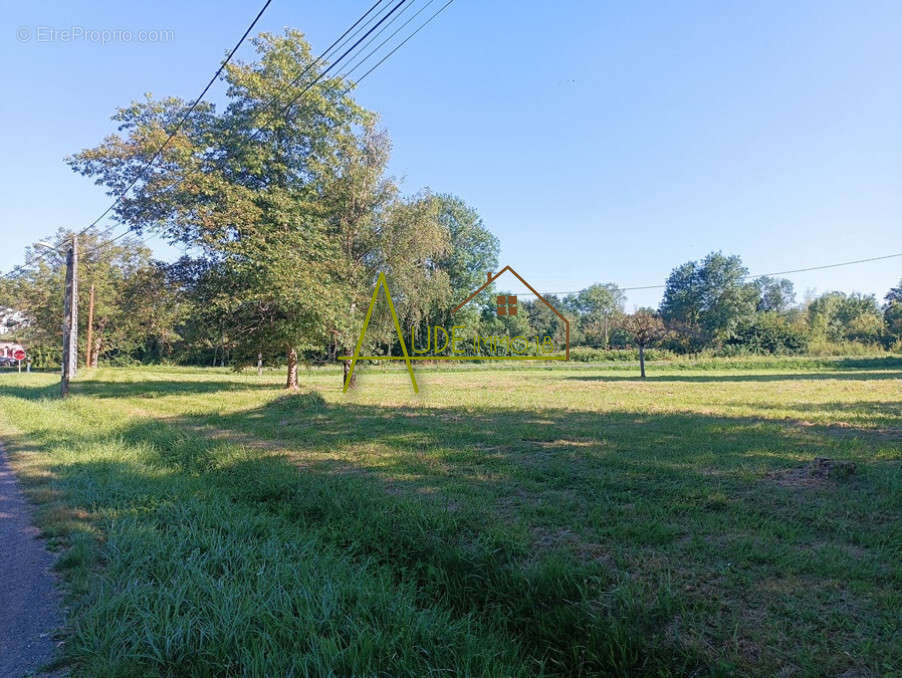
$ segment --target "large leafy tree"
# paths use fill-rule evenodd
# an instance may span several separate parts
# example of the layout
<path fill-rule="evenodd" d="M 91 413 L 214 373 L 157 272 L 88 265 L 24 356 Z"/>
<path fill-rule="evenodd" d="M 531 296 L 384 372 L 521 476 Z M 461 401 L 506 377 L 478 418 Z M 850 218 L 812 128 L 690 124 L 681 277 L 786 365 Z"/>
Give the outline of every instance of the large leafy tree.
<path fill-rule="evenodd" d="M 409 329 L 426 317 L 431 309 L 447 301 L 450 291 L 447 274 L 438 267 L 438 260 L 448 252 L 449 236 L 439 223 L 439 201 L 428 192 L 408 199 L 399 198 L 396 184 L 384 174 L 390 148 L 388 137 L 367 123 L 358 137 L 345 140 L 340 149 L 336 171 L 324 190 L 319 204 L 330 241 L 335 247 L 332 260 L 335 270 L 333 290 L 334 312 L 328 319 L 328 329 L 336 353 L 349 354 L 356 345 L 378 276 L 384 273 L 403 329 Z M 389 352 L 398 339 L 385 298 L 380 298 L 376 306 L 362 348 L 363 352 Z M 345 375 L 350 366 L 345 360 Z"/>
<path fill-rule="evenodd" d="M 447 273 L 451 292 L 450 302 L 455 306 L 460 303 L 486 281 L 487 272 L 496 272 L 499 264 L 500 241 L 485 226 L 477 211 L 458 197 L 450 194 L 437 195 L 439 224 L 446 234 L 449 246 L 446 252 L 438 261 L 439 267 Z M 475 308 L 476 304 L 469 304 L 466 309 Z"/>
<path fill-rule="evenodd" d="M 737 255 L 726 256 L 719 252 L 713 252 L 700 262 L 690 261 L 674 269 L 668 278 L 660 308 L 661 316 L 671 324 L 685 327 L 691 332 L 700 332 L 709 340 L 726 338 L 741 319 L 754 314 L 759 296 L 758 291 L 754 284 L 743 282 L 748 272 Z"/>
<path fill-rule="evenodd" d="M 116 113 L 119 133 L 69 159 L 71 166 L 116 192 L 136 180 L 135 190 L 116 207 L 117 217 L 137 231 L 152 229 L 188 246 L 217 270 L 201 279 L 213 285 L 222 337 L 227 335 L 237 357 L 280 345 L 288 358 L 287 387 L 297 387 L 298 351 L 336 341 L 347 347 L 361 301 L 371 287 L 376 270 L 388 269 L 406 312 L 414 315 L 448 287 L 433 264 L 446 247 L 430 196 L 400 200 L 396 186 L 384 176 L 389 141 L 375 129 L 375 116 L 359 107 L 348 94 L 348 84 L 336 77 L 315 82 L 325 65 L 314 63 L 309 46 L 298 31 L 288 31 L 282 36 L 262 34 L 254 41 L 259 58 L 251 63 L 232 62 L 225 69 L 228 103 L 222 111 L 206 103 L 196 108 L 150 170 L 143 177 L 144 166 L 189 105 L 176 98 L 140 101 Z"/>

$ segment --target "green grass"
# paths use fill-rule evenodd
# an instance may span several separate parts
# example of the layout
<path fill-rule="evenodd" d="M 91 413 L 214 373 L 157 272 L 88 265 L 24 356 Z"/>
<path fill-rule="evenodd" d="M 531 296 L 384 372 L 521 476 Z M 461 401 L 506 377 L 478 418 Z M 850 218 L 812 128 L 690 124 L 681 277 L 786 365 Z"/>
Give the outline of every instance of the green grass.
<path fill-rule="evenodd" d="M 902 360 L 728 361 L 652 368 L 646 383 L 635 379 L 633 367 L 572 366 L 416 368 L 421 391 L 414 396 L 404 368 L 362 366 L 358 390 L 342 395 L 337 369 L 302 372 L 303 392 L 286 396 L 278 373 L 236 375 L 216 369 L 101 369 L 74 382 L 72 398 L 58 401 L 55 375 L 0 375 L 0 434 L 39 509 L 39 524 L 62 551 L 58 566 L 69 591 L 64 661 L 76 676 L 241 676 L 830 675 L 902 675 Z M 856 463 L 855 474 L 818 477 L 792 471 L 819 456 Z"/>

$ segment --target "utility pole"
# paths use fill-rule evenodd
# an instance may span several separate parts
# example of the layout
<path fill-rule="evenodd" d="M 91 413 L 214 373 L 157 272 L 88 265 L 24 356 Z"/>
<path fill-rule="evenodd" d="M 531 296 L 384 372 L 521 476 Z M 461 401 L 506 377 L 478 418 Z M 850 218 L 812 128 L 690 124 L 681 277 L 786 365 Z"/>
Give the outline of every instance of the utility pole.
<path fill-rule="evenodd" d="M 66 259 L 66 281 L 64 305 L 63 348 L 61 391 L 61 397 L 68 396 L 70 378 L 76 376 L 78 359 L 77 352 L 77 306 L 78 292 L 77 267 L 78 263 L 77 236 L 73 233 L 71 245 L 67 252 Z"/>
<path fill-rule="evenodd" d="M 94 300 L 95 294 L 95 286 L 93 281 L 90 288 L 89 311 L 87 328 L 86 351 L 85 364 L 86 368 L 90 368 L 92 364 L 91 361 L 92 341 L 93 327 Z"/>

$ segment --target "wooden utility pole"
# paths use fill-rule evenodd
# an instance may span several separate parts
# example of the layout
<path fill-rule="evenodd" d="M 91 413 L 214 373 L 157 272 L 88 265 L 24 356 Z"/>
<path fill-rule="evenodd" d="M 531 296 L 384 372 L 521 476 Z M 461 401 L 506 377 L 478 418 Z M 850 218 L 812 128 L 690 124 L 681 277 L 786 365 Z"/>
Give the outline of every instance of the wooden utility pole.
<path fill-rule="evenodd" d="M 94 307 L 95 287 L 94 283 L 91 283 L 90 292 L 87 331 L 85 366 L 89 369 L 92 365 L 91 358 L 92 352 L 93 318 Z"/>
<path fill-rule="evenodd" d="M 67 252 L 66 261 L 67 268 L 64 307 L 64 332 L 61 389 L 61 396 L 65 398 L 68 394 L 70 379 L 77 374 L 77 304 L 78 292 L 77 267 L 78 263 L 77 236 L 73 234 L 71 246 Z"/>

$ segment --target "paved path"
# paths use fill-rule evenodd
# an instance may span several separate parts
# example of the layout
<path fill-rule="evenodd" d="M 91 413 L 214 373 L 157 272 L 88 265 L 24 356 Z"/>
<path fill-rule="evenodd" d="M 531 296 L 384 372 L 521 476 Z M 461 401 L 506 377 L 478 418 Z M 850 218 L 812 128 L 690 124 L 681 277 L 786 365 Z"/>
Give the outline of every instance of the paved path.
<path fill-rule="evenodd" d="M 5 451 L 0 445 L 0 678 L 19 678 L 34 672 L 51 658 L 55 644 L 50 634 L 59 624 L 59 603 L 53 577 L 49 570 L 55 559 L 37 538 L 37 530 L 31 525 L 29 509 L 7 459 Z"/>

